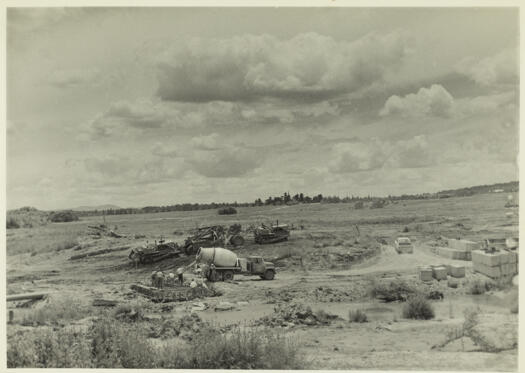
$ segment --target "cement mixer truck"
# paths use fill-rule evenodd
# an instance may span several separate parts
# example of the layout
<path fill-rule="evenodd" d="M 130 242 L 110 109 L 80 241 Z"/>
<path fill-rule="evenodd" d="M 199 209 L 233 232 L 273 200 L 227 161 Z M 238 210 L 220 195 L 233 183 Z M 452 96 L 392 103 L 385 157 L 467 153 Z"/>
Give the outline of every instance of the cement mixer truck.
<path fill-rule="evenodd" d="M 205 265 L 205 269 L 204 273 L 207 279 L 211 282 L 233 280 L 235 274 L 246 275 L 257 275 L 264 280 L 273 280 L 276 272 L 274 263 L 264 261 L 263 257 L 257 256 L 250 256 L 246 258 L 238 258 L 236 254 L 229 250 L 222 248 L 200 248 L 196 256 L 196 262 Z"/>

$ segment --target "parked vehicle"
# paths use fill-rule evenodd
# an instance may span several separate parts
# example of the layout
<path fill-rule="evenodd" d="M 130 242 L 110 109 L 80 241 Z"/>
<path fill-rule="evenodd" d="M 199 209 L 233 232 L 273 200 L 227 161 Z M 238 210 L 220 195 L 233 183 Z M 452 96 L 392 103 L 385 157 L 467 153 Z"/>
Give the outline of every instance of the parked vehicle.
<path fill-rule="evenodd" d="M 205 267 L 204 273 L 207 279 L 212 282 L 233 280 L 235 274 L 246 275 L 258 275 L 261 279 L 268 280 L 273 280 L 276 273 L 275 264 L 265 261 L 261 256 L 250 256 L 246 258 L 238 258 L 236 254 L 224 248 L 201 248 L 197 254 L 196 259 L 197 263 L 203 263 Z"/>

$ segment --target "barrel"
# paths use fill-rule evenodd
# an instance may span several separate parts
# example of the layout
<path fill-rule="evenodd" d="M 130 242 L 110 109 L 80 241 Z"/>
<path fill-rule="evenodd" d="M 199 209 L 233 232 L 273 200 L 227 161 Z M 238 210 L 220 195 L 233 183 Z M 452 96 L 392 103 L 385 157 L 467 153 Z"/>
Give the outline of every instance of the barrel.
<path fill-rule="evenodd" d="M 218 267 L 232 267 L 236 265 L 237 261 L 237 255 L 229 250 L 222 248 L 200 248 L 198 252 L 196 257 L 198 262 L 209 264 L 213 264 Z"/>

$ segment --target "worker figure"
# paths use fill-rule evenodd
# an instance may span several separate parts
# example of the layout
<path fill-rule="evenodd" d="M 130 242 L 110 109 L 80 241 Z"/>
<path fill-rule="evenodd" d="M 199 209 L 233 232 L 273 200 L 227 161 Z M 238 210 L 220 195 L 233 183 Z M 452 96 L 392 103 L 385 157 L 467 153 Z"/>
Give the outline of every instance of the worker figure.
<path fill-rule="evenodd" d="M 184 281 L 183 280 L 183 272 L 184 272 L 182 267 L 180 268 L 178 268 L 177 273 L 179 282 L 182 287 Z"/>
<path fill-rule="evenodd" d="M 160 271 L 156 273 L 157 281 L 157 287 L 161 289 L 163 288 L 164 284 L 164 274 Z"/>
<path fill-rule="evenodd" d="M 168 276 L 168 282 L 170 286 L 173 286 L 175 283 L 175 276 L 174 274 L 170 272 Z"/>
<path fill-rule="evenodd" d="M 151 279 L 152 285 L 153 287 L 157 287 L 157 277 L 156 275 L 157 271 L 153 271 L 151 275 Z"/>

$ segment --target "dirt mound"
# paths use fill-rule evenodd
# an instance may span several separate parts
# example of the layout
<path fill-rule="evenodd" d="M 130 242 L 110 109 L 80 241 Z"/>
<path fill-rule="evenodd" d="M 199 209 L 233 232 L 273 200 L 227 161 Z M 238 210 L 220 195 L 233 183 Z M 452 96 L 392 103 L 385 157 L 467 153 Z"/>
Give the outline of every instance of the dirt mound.
<path fill-rule="evenodd" d="M 327 313 L 323 311 L 313 311 L 310 307 L 300 303 L 291 303 L 293 304 L 278 305 L 274 310 L 274 314 L 261 318 L 255 322 L 256 327 L 260 325 L 274 327 L 291 327 L 299 325 L 315 326 L 324 325 L 329 325 L 334 320 L 338 318 L 338 316 Z"/>

